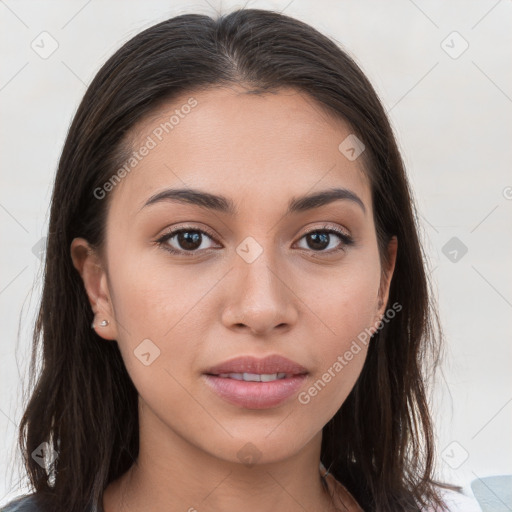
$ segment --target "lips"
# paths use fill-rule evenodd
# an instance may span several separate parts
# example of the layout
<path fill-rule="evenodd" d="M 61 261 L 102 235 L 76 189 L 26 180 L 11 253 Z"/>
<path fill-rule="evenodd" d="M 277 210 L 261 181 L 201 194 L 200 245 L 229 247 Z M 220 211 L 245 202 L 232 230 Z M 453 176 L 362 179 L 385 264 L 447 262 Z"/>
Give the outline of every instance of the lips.
<path fill-rule="evenodd" d="M 290 399 L 302 386 L 309 372 L 301 365 L 284 357 L 277 355 L 272 355 L 261 359 L 250 356 L 242 356 L 219 364 L 207 370 L 203 375 L 205 383 L 212 391 L 226 401 L 241 408 L 256 409 L 266 409 L 278 406 Z"/>
<path fill-rule="evenodd" d="M 285 378 L 298 375 L 304 375 L 308 373 L 307 369 L 298 363 L 279 355 L 271 355 L 264 358 L 258 358 L 251 356 L 242 356 L 223 362 L 208 369 L 204 373 L 208 375 L 219 376 L 223 376 L 231 374 L 248 374 L 249 376 L 262 375 L 272 375 L 276 374 L 278 378 L 284 378 L 278 374 L 285 374 Z M 250 376 L 247 380 L 254 381 L 258 379 Z"/>
<path fill-rule="evenodd" d="M 241 381 L 252 382 L 270 382 L 276 380 L 280 380 L 286 378 L 292 377 L 294 374 L 288 374 L 283 372 L 270 374 L 263 374 L 249 373 L 246 372 L 242 373 L 222 373 L 217 376 L 223 378 L 228 378 Z"/>

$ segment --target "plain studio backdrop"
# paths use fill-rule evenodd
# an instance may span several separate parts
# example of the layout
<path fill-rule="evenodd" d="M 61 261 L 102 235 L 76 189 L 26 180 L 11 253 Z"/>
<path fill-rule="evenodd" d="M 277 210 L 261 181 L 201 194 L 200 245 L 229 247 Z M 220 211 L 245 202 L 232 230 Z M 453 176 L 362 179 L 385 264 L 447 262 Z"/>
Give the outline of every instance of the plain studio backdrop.
<path fill-rule="evenodd" d="M 2 330 L 0 416 L 1 442 L 0 471 L 0 506 L 27 489 L 16 444 L 17 426 L 22 413 L 22 392 L 26 384 L 34 316 L 41 292 L 41 259 L 48 222 L 50 196 L 58 160 L 70 122 L 88 84 L 108 57 L 136 33 L 164 19 L 188 12 L 213 15 L 217 10 L 226 13 L 236 7 L 269 8 L 305 21 L 342 44 L 371 80 L 388 112 L 406 164 L 420 216 L 421 232 L 446 338 L 446 357 L 431 396 L 438 444 L 438 477 L 461 485 L 471 495 L 470 482 L 486 476 L 512 474 L 512 388 L 511 384 L 512 296 L 512 0 L 458 1 L 334 1 L 322 0 L 250 1 L 245 3 L 206 1 L 113 1 L 85 0 L 52 2 L 0 0 L 1 65 L 0 69 L 1 151 L 0 225 L 1 229 L 0 305 Z"/>

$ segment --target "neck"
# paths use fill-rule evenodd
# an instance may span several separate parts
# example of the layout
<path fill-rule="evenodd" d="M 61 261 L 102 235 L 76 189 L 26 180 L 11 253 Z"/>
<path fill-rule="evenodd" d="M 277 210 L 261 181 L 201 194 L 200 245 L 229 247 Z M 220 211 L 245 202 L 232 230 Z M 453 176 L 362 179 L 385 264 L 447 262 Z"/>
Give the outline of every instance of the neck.
<path fill-rule="evenodd" d="M 251 465 L 243 462 L 223 459 L 194 446 L 159 421 L 140 423 L 139 456 L 128 472 L 107 487 L 104 494 L 103 512 L 141 512 L 149 509 L 153 512 L 198 511 L 224 512 L 228 510 L 243 510 L 247 512 L 258 512 L 277 509 L 283 512 L 295 512 L 299 509 L 333 511 L 332 488 L 325 490 L 321 476 L 325 470 L 320 471 L 321 432 L 300 450 L 284 460 Z M 328 486 L 333 485 L 332 479 L 328 479 Z"/>

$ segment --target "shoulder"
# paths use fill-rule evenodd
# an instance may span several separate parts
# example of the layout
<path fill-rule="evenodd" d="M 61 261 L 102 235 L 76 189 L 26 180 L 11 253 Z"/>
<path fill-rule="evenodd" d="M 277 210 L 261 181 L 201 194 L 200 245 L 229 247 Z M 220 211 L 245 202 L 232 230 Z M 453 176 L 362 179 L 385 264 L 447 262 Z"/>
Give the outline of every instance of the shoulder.
<path fill-rule="evenodd" d="M 443 496 L 445 502 L 448 508 L 449 512 L 483 512 L 477 500 L 474 498 L 465 494 L 450 490 L 443 489 L 441 492 Z M 432 508 L 425 512 L 436 512 L 436 510 Z"/>
<path fill-rule="evenodd" d="M 35 493 L 26 495 L 20 496 L 16 498 L 10 502 L 0 508 L 0 512 L 38 512 L 41 510 L 38 506 L 35 499 Z"/>

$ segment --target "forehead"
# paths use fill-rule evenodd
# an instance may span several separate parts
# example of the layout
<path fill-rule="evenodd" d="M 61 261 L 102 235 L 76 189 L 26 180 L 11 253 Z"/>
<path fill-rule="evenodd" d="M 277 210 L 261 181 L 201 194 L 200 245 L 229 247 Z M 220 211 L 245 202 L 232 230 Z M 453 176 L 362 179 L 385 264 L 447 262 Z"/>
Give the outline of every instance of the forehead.
<path fill-rule="evenodd" d="M 129 215 L 129 210 L 138 211 L 149 197 L 167 188 L 196 188 L 231 197 L 237 205 L 258 208 L 280 207 L 288 204 L 290 197 L 329 188 L 342 186 L 355 192 L 371 211 L 371 194 L 369 184 L 362 167 L 362 159 L 348 160 L 338 147 L 351 133 L 350 126 L 342 120 L 334 118 L 309 96 L 293 89 L 284 89 L 274 93 L 254 94 L 239 86 L 232 86 L 187 93 L 161 105 L 131 131 L 131 150 L 139 154 L 134 166 L 113 191 L 113 210 L 121 209 L 124 215 Z"/>

